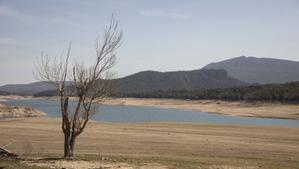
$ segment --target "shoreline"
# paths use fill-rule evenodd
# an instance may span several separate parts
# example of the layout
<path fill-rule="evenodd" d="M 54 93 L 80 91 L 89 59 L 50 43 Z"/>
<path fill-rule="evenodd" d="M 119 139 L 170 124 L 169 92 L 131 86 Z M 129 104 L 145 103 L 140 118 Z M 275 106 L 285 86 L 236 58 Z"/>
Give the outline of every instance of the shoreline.
<path fill-rule="evenodd" d="M 12 118 L 13 119 L 21 118 L 36 117 L 42 117 L 46 116 L 46 113 L 33 107 L 27 106 L 19 106 L 21 105 L 15 106 L 11 106 L 6 104 L 7 99 L 29 99 L 32 97 L 15 96 L 11 97 L 13 96 L 6 97 L 8 96 L 0 96 L 0 119 L 8 119 Z"/>
<path fill-rule="evenodd" d="M 216 114 L 221 114 L 233 116 L 246 117 L 266 118 L 281 119 L 288 119 L 299 120 L 299 104 L 290 104 L 275 102 L 270 103 L 266 102 L 257 102 L 235 101 L 207 100 L 189 100 L 167 99 L 138 98 L 107 98 L 101 103 L 109 105 L 117 105 L 140 106 L 148 106 L 162 108 L 169 108 L 191 110 L 197 112 L 202 112 Z M 16 96 L 0 96 L 0 102 L 3 102 L 5 105 L 5 100 L 10 99 L 55 99 L 55 97 L 48 97 Z"/>
<path fill-rule="evenodd" d="M 141 106 L 150 106 L 162 108 L 168 108 L 183 109 L 190 110 L 198 112 L 203 112 L 217 114 L 222 114 L 234 116 L 249 117 L 263 118 L 286 119 L 290 119 L 299 120 L 299 105 L 290 104 L 274 103 L 256 102 L 234 101 L 207 100 L 189 100 L 167 99 L 155 99 L 133 98 L 109 98 L 104 101 L 104 104 L 111 105 L 118 105 Z"/>

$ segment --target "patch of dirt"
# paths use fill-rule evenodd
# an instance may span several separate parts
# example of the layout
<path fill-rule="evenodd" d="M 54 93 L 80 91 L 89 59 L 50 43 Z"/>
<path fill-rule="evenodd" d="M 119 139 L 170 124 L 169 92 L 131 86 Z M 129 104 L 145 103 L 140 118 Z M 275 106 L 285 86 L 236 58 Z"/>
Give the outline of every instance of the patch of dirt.
<path fill-rule="evenodd" d="M 236 166 L 222 165 L 214 165 L 207 168 L 210 169 L 257 169 L 260 167 L 248 166 L 244 166 L 240 167 Z"/>
<path fill-rule="evenodd" d="M 93 161 L 75 160 L 32 160 L 28 161 L 24 161 L 23 163 L 29 166 L 48 167 L 48 168 L 57 169 L 63 169 L 61 168 L 68 169 L 138 169 L 167 169 L 167 167 L 157 164 L 146 164 L 142 166 L 136 166 L 125 163 L 112 163 L 104 161 Z"/>

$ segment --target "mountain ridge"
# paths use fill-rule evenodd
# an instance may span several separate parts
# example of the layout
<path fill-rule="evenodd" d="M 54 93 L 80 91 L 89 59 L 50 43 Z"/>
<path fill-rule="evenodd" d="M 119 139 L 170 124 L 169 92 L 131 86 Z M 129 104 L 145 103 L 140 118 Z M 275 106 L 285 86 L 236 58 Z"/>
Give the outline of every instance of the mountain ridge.
<path fill-rule="evenodd" d="M 117 79 L 112 80 L 117 85 L 115 85 L 119 92 L 126 93 L 139 92 L 151 92 L 159 90 L 189 90 L 221 88 L 234 87 L 252 84 L 284 83 L 295 81 L 299 81 L 299 62 L 295 61 L 280 59 L 248 57 L 243 56 L 211 63 L 201 69 L 191 70 L 163 72 L 150 70 L 148 71 L 143 71 Z M 13 94 L 24 95 L 34 95 L 42 92 L 54 90 L 55 88 L 46 82 L 33 82 L 35 83 L 8 85 L 0 86 L 0 91 L 1 91 Z"/>
<path fill-rule="evenodd" d="M 231 77 L 236 78 L 247 83 L 271 84 L 272 83 L 285 83 L 295 81 L 299 81 L 299 61 L 294 61 L 282 59 L 266 58 L 259 58 L 251 56 L 249 57 L 241 56 L 217 62 L 214 62 L 209 64 L 204 67 L 204 69 L 222 69 L 226 70 Z"/>
<path fill-rule="evenodd" d="M 19 84 L 9 84 L 1 86 L 0 87 L 0 91 L 1 91 L 13 94 L 24 95 L 32 95 L 34 93 L 40 92 L 46 90 L 54 90 L 55 88 L 50 84 L 46 82 L 31 82 L 33 83 Z"/>
<path fill-rule="evenodd" d="M 214 70 L 196 69 L 198 70 L 186 71 L 158 72 L 159 71 L 144 71 L 140 72 L 121 78 L 112 80 L 112 84 L 116 87 L 117 92 L 126 94 L 131 93 L 150 92 L 162 90 L 185 90 L 206 89 L 221 88 L 241 86 L 247 85 L 247 84 L 236 79 L 229 77 L 225 70 Z M 35 83 L 20 85 L 8 85 L 0 87 L 0 90 L 6 89 L 8 88 L 7 92 L 14 94 L 25 95 L 40 95 L 38 96 L 46 95 L 51 96 L 56 94 L 55 87 L 49 87 L 50 84 L 47 84 L 43 87 L 40 86 L 33 89 L 31 85 L 35 86 L 42 85 L 48 82 L 37 82 Z M 14 88 L 9 88 L 11 86 Z"/>
<path fill-rule="evenodd" d="M 246 84 L 236 79 L 228 77 L 226 70 L 214 70 L 196 69 L 198 70 L 184 71 L 173 71 L 169 72 L 149 71 L 144 71 L 133 74 L 122 78 L 116 79 L 116 84 L 120 91 L 125 93 L 136 92 L 149 92 L 161 90 L 179 90 L 183 89 L 188 90 L 198 89 L 202 89 L 221 88 L 237 86 L 246 85 Z"/>

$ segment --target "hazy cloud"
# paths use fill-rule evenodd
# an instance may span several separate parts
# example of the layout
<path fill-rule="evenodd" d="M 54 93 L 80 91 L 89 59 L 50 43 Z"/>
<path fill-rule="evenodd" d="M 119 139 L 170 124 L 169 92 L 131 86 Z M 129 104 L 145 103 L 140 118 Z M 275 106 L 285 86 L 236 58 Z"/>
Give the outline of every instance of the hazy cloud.
<path fill-rule="evenodd" d="M 26 13 L 19 12 L 19 11 L 10 7 L 4 5 L 0 5 L 0 17 L 6 17 L 19 19 L 23 20 L 32 19 L 33 17 L 33 16 Z"/>
<path fill-rule="evenodd" d="M 0 36 L 0 45 L 24 45 L 25 43 L 21 41 L 11 38 L 1 38 Z"/>
<path fill-rule="evenodd" d="M 145 10 L 140 12 L 140 15 L 150 17 L 161 17 L 175 19 L 188 19 L 192 17 L 192 14 L 188 13 L 174 12 L 169 12 L 161 10 Z"/>
<path fill-rule="evenodd" d="M 9 17 L 15 17 L 19 15 L 20 15 L 19 12 L 13 9 L 6 6 L 0 5 L 0 16 Z"/>

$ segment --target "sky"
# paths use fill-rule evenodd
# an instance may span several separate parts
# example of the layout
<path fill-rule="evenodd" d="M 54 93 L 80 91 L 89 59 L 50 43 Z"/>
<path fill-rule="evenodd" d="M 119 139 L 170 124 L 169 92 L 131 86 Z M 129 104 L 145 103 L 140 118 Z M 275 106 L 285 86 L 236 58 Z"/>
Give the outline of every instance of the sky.
<path fill-rule="evenodd" d="M 299 0 L 171 0 L 0 0 L 0 85 L 16 83 L 27 83 L 36 81 L 33 75 L 34 64 L 40 57 L 42 52 L 53 58 L 65 54 L 69 43 L 72 42 L 71 56 L 73 60 L 79 60 L 90 66 L 95 59 L 95 41 L 97 37 L 101 37 L 104 27 L 108 24 L 112 14 L 119 20 L 124 34 L 124 41 L 118 52 L 118 63 L 113 69 L 115 77 L 121 77 L 144 70 L 169 71 L 198 69 L 210 63 L 244 55 L 249 56 L 285 59 L 299 61 Z"/>

